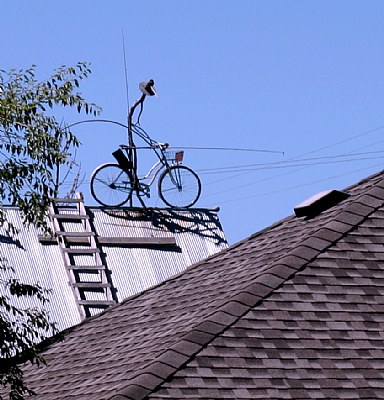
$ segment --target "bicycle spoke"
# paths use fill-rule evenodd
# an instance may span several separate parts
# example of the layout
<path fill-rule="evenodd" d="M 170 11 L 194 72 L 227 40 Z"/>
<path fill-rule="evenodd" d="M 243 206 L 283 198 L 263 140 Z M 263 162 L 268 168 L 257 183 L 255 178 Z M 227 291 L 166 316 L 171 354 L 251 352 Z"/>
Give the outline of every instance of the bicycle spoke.
<path fill-rule="evenodd" d="M 184 166 L 173 166 L 161 176 L 159 180 L 159 194 L 161 198 L 167 205 L 177 207 L 189 207 L 196 203 L 200 195 L 201 189 L 201 184 L 197 175 L 190 169 Z"/>
<path fill-rule="evenodd" d="M 96 169 L 91 178 L 91 192 L 96 201 L 105 206 L 120 206 L 127 202 L 132 192 L 130 181 L 128 175 L 116 164 L 106 164 Z"/>

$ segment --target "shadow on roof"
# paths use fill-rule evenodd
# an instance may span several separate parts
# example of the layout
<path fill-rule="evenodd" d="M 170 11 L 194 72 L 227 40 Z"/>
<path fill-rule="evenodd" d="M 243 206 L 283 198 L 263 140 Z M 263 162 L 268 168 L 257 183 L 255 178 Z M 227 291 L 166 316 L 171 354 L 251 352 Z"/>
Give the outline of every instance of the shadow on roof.
<path fill-rule="evenodd" d="M 221 244 L 226 243 L 219 220 L 217 216 L 217 210 L 199 209 L 188 209 L 188 210 L 147 208 L 147 210 L 134 208 L 126 209 L 123 208 L 118 210 L 107 209 L 103 209 L 103 212 L 112 217 L 129 222 L 136 222 L 141 221 L 146 222 L 150 222 L 153 228 L 158 230 L 165 231 L 172 233 L 192 233 L 211 240 L 217 244 Z"/>

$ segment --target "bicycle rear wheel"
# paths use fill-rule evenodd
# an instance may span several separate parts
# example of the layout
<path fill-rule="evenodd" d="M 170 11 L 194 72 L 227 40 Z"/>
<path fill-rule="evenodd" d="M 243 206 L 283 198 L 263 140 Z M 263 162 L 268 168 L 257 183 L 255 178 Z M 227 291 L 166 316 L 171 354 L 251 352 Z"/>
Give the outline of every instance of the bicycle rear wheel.
<path fill-rule="evenodd" d="M 164 171 L 159 178 L 158 187 L 159 196 L 168 206 L 173 207 L 187 208 L 193 206 L 199 198 L 201 193 L 201 183 L 199 178 L 196 173 L 186 166 L 179 165 L 175 165 Z"/>
<path fill-rule="evenodd" d="M 96 168 L 91 177 L 90 186 L 91 194 L 98 203 L 104 206 L 111 206 L 118 207 L 126 203 L 132 195 L 132 188 L 128 174 L 117 164 L 107 163 Z"/>

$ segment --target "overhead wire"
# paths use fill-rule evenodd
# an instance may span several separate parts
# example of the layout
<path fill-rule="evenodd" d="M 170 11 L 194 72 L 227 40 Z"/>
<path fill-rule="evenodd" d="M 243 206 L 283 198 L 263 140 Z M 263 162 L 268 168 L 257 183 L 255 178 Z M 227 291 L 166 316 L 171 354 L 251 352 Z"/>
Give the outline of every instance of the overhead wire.
<path fill-rule="evenodd" d="M 368 152 L 361 152 L 362 149 L 368 148 L 383 142 L 384 140 L 380 140 L 357 148 L 347 153 L 318 157 L 305 157 L 345 143 L 378 131 L 384 128 L 384 124 L 372 129 L 367 130 L 347 138 L 290 158 L 286 160 L 263 163 L 253 163 L 240 165 L 206 168 L 195 171 L 202 175 L 223 174 L 230 174 L 230 176 L 203 184 L 206 185 L 212 185 L 224 181 L 226 181 L 261 170 L 266 170 L 289 169 L 289 171 L 243 184 L 208 195 L 209 196 L 220 194 L 257 184 L 262 181 L 270 180 L 291 174 L 312 166 L 333 164 L 346 163 L 357 161 L 364 161 L 384 158 L 384 156 L 374 156 L 372 155 L 384 153 L 384 150 L 379 150 Z M 285 152 L 273 150 L 231 147 L 203 147 L 181 146 L 171 146 L 168 148 L 178 148 L 194 150 L 208 150 L 267 153 L 278 154 L 285 154 Z M 106 122 L 115 124 L 126 128 L 126 125 L 120 123 L 115 121 L 99 119 L 82 121 L 68 125 L 70 127 L 87 122 Z M 334 177 L 328 177 L 308 184 L 311 184 L 329 179 L 334 179 Z M 127 102 L 129 103 L 127 85 Z M 341 176 L 349 174 L 349 173 L 337 175 Z M 257 197 L 260 195 L 250 196 L 251 197 Z M 294 187 L 301 187 L 305 185 L 296 186 Z M 126 75 L 126 84 L 128 84 L 127 79 Z M 228 199 L 226 202 L 232 201 Z"/>
<path fill-rule="evenodd" d="M 179 148 L 193 150 L 206 150 L 227 151 L 231 151 L 248 152 L 269 153 L 276 154 L 280 154 L 284 155 L 283 151 L 270 150 L 262 149 L 244 148 L 222 147 L 202 147 L 180 146 L 175 146 L 173 145 L 168 148 L 173 149 Z"/>
<path fill-rule="evenodd" d="M 224 173 L 238 171 L 236 172 L 265 169 L 288 168 L 299 166 L 304 166 L 334 163 L 354 161 L 359 160 L 377 158 L 383 158 L 381 157 L 360 157 L 343 160 L 339 158 L 355 156 L 363 156 L 380 153 L 384 155 L 384 150 L 377 151 L 356 153 L 351 153 L 329 156 L 308 158 L 297 160 L 288 160 L 275 162 L 261 163 L 256 163 L 224 167 L 206 168 L 197 170 L 198 173 L 203 174 Z"/>
<path fill-rule="evenodd" d="M 314 184 L 323 182 L 338 178 L 343 176 L 350 175 L 354 173 L 363 171 L 371 169 L 375 167 L 382 166 L 381 162 L 380 164 L 376 164 L 366 167 L 350 171 L 340 174 L 320 179 L 302 184 L 289 187 L 272 191 L 261 193 L 256 194 L 248 196 L 244 196 L 239 198 L 232 199 L 221 201 L 220 204 L 224 204 L 236 201 L 240 201 L 248 199 L 253 198 L 261 197 L 273 194 L 285 193 L 289 191 L 304 187 L 310 186 Z"/>
<path fill-rule="evenodd" d="M 366 131 L 361 132 L 357 134 L 347 138 L 330 144 L 311 151 L 305 153 L 296 157 L 301 157 L 321 151 L 347 142 L 355 139 L 372 133 L 382 129 L 384 128 L 384 124 Z"/>
<path fill-rule="evenodd" d="M 272 163 L 263 164 L 258 168 L 239 169 L 231 172 L 238 172 L 235 174 L 230 176 L 206 183 L 204 185 L 211 185 L 252 173 L 253 172 L 268 169 L 272 169 L 295 168 L 295 169 L 279 175 L 270 177 L 244 184 L 235 186 L 235 189 L 239 189 L 243 187 L 248 187 L 257 183 L 261 181 L 269 180 L 290 174 L 301 170 L 308 166 L 312 166 L 346 162 L 366 160 L 373 159 L 379 159 L 384 158 L 384 154 L 382 157 L 361 157 L 345 160 L 326 161 L 310 163 L 300 164 L 296 164 L 277 166 L 267 166 Z M 233 188 L 229 189 L 225 189 L 219 192 L 214 193 L 218 194 L 230 191 L 233 191 Z M 361 154 L 384 153 L 384 149 L 383 151 L 360 153 Z M 209 172 L 206 174 L 218 174 L 213 172 Z M 200 175 L 204 175 L 204 173 L 199 173 Z M 225 171 L 223 172 L 229 173 L 229 171 Z M 353 154 L 360 154 L 358 153 L 350 153 Z M 340 156 L 332 156 L 335 157 L 342 157 Z M 320 158 L 312 158 L 315 159 L 322 159 Z"/>
<path fill-rule="evenodd" d="M 222 194 L 228 192 L 232 192 L 236 189 L 237 190 L 242 188 L 247 187 L 247 188 L 263 181 L 270 180 L 273 178 L 277 178 L 282 176 L 287 175 L 292 172 L 297 172 L 303 169 L 309 165 L 305 165 L 299 168 L 298 168 L 293 171 L 289 171 L 286 173 L 278 175 L 278 176 L 263 178 L 256 181 L 250 182 L 244 183 L 246 184 L 239 185 L 234 188 L 229 188 L 212 193 L 211 193 L 205 196 L 207 197 L 211 197 L 215 195 Z M 358 160 L 366 160 L 371 159 L 384 158 L 384 154 L 383 157 L 376 157 L 360 159 Z M 327 180 L 327 178 L 325 178 L 318 181 L 312 181 L 310 184 Z M 340 160 L 342 161 L 337 161 L 340 162 L 347 162 L 344 160 Z M 223 179 L 220 181 L 224 181 L 228 179 Z M 241 174 L 236 175 L 240 177 Z M 316 164 L 312 164 L 310 166 L 314 165 Z M 353 160 L 349 160 L 347 161 L 351 161 Z M 382 164 L 378 164 L 376 165 L 380 165 Z M 215 183 L 218 182 L 217 180 Z"/>
<path fill-rule="evenodd" d="M 313 162 L 308 165 L 304 164 L 290 165 L 284 166 L 287 168 L 296 168 L 281 174 L 275 175 L 239 185 L 206 195 L 206 197 L 210 197 L 214 195 L 217 195 L 247 187 L 257 184 L 263 181 L 270 180 L 291 174 L 307 168 L 308 166 L 312 166 L 324 164 L 324 162 L 320 163 Z M 284 163 L 305 161 L 302 157 L 345 143 L 352 140 L 372 133 L 380 130 L 384 128 L 384 124 L 377 127 L 352 136 L 348 138 L 320 148 L 305 153 L 299 156 L 290 158 L 289 160 L 285 160 L 277 163 Z M 232 171 L 227 172 L 237 172 L 235 175 L 204 184 L 206 185 L 210 185 L 231 179 L 237 178 L 240 176 L 249 174 L 258 170 L 259 169 L 251 169 L 240 172 L 240 170 Z M 343 157 L 357 155 L 359 150 L 364 149 L 383 142 L 384 140 L 380 140 L 364 146 L 361 146 L 344 155 L 336 155 L 330 157 Z M 360 157 L 348 160 L 348 162 L 355 161 L 362 161 L 372 159 L 383 158 L 381 157 Z M 327 159 L 327 157 L 314 157 L 313 160 L 318 159 Z M 373 167 L 382 164 L 375 164 L 375 165 L 368 167 L 368 169 Z M 365 152 L 368 154 L 374 154 L 375 152 Z M 333 162 L 326 162 L 329 164 L 339 162 L 335 161 Z M 323 179 L 321 180 L 333 179 L 332 177 Z M 376 153 L 380 153 L 383 151 L 378 151 Z M 259 168 L 263 170 L 268 168 Z M 315 183 L 316 182 L 312 182 L 307 185 Z M 224 202 L 232 201 L 230 199 Z M 347 162 L 346 160 L 342 160 L 343 162 Z M 273 170 L 277 168 L 269 168 Z M 266 164 L 273 164 L 271 163 L 263 163 Z M 339 176 L 345 175 L 344 173 Z"/>

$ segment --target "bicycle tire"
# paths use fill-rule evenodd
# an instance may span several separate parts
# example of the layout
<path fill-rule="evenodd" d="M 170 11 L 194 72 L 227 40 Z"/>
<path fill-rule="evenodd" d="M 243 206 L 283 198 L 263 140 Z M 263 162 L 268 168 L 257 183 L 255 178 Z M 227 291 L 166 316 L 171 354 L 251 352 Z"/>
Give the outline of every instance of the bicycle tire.
<path fill-rule="evenodd" d="M 191 168 L 181 165 L 174 165 L 164 171 L 159 178 L 158 185 L 158 190 L 159 196 L 164 203 L 171 207 L 186 208 L 192 207 L 196 203 L 200 196 L 201 192 L 201 182 L 197 174 Z"/>
<path fill-rule="evenodd" d="M 107 163 L 101 165 L 95 169 L 91 176 L 90 185 L 91 194 L 97 202 L 103 206 L 112 207 L 119 207 L 126 203 L 132 195 L 132 188 L 128 174 L 117 164 L 111 163 Z"/>

